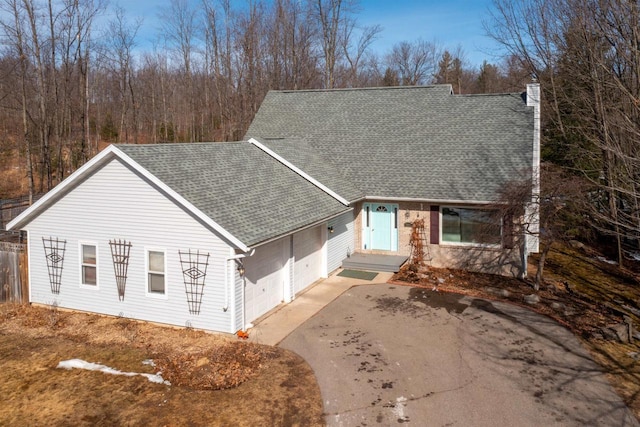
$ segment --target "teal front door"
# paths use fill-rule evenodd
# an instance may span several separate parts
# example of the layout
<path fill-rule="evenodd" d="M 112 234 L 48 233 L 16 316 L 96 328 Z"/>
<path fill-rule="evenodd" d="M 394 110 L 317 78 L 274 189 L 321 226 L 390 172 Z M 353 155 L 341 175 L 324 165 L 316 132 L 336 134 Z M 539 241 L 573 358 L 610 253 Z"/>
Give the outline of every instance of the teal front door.
<path fill-rule="evenodd" d="M 365 203 L 363 207 L 363 249 L 369 249 L 389 251 L 397 251 L 397 243 L 398 239 L 397 228 L 397 218 L 398 206 L 391 204 Z"/>

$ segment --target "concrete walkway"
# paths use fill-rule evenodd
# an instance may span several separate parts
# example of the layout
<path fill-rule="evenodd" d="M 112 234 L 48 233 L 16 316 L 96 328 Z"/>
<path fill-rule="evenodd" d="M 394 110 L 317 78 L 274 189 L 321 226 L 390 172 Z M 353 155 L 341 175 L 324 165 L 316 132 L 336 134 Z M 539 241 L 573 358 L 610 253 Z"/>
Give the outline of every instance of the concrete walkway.
<path fill-rule="evenodd" d="M 362 280 L 344 277 L 336 275 L 343 269 L 340 269 L 327 278 L 319 281 L 303 293 L 299 295 L 290 303 L 280 305 L 254 322 L 254 327 L 249 330 L 249 341 L 270 345 L 277 345 L 293 331 L 353 286 L 385 283 L 392 277 L 392 273 L 380 273 L 372 280 Z"/>

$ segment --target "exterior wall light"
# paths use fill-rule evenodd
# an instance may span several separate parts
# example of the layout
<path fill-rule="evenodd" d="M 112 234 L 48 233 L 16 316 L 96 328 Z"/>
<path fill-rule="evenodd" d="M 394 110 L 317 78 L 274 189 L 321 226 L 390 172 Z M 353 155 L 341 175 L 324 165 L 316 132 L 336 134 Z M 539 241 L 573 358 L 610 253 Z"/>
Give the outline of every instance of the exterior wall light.
<path fill-rule="evenodd" d="M 329 233 L 333 233 L 334 232 L 334 228 L 333 226 L 329 226 L 328 229 Z"/>
<path fill-rule="evenodd" d="M 245 272 L 245 268 L 244 268 L 243 264 L 239 263 L 237 267 L 237 269 L 238 273 L 242 276 L 244 276 Z"/>

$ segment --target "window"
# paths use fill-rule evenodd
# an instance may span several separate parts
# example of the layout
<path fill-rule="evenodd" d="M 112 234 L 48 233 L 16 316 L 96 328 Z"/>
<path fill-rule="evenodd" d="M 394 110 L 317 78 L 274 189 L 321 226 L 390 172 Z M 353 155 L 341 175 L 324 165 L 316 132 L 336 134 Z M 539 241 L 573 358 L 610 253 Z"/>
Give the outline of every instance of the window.
<path fill-rule="evenodd" d="M 149 250 L 147 253 L 147 273 L 148 278 L 147 283 L 148 285 L 147 292 L 153 294 L 165 295 L 165 254 L 163 251 Z"/>
<path fill-rule="evenodd" d="M 87 244 L 80 244 L 81 258 L 81 285 L 97 286 L 97 249 L 95 245 Z"/>
<path fill-rule="evenodd" d="M 370 206 L 367 205 L 366 208 L 366 227 L 369 227 L 370 225 Z"/>
<path fill-rule="evenodd" d="M 495 212 L 487 210 L 467 208 L 463 208 L 443 207 L 441 211 L 442 215 L 442 223 L 441 227 L 442 237 L 441 242 L 446 243 L 475 244 L 482 245 L 501 245 L 501 226 L 500 221 L 496 222 L 496 217 Z"/>

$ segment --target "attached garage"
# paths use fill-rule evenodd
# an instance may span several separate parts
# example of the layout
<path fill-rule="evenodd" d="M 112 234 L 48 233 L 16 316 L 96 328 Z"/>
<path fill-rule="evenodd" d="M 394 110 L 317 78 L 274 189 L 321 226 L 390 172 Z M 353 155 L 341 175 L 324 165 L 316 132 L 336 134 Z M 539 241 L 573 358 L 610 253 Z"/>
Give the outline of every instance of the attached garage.
<path fill-rule="evenodd" d="M 245 296 L 246 322 L 251 322 L 280 304 L 284 299 L 284 290 L 289 281 L 286 265 L 288 260 L 289 248 L 289 238 L 283 238 L 257 248 L 253 256 L 244 259 L 245 275 Z"/>
<path fill-rule="evenodd" d="M 324 238 L 323 233 L 326 233 L 326 226 L 320 226 L 301 231 L 293 235 L 294 275 L 294 294 L 297 294 L 319 279 L 324 276 L 324 256 L 323 252 Z"/>
<path fill-rule="evenodd" d="M 245 300 L 246 322 L 252 322 L 284 301 L 289 301 L 297 294 L 319 279 L 326 275 L 325 258 L 324 249 L 327 223 L 301 231 L 289 236 L 256 248 L 254 255 L 244 259 L 243 263 L 245 268 Z"/>

